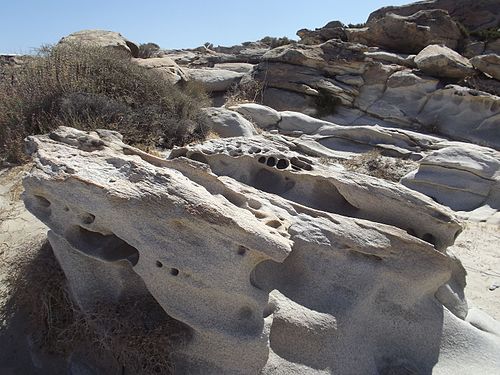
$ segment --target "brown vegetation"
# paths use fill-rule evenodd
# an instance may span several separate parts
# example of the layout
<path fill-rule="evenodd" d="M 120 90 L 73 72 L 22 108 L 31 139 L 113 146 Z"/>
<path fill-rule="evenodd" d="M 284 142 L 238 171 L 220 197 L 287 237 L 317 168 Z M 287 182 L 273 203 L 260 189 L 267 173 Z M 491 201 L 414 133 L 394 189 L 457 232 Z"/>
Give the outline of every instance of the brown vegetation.
<path fill-rule="evenodd" d="M 52 252 L 50 245 L 47 240 L 40 246 L 39 242 L 32 244 L 22 252 L 18 251 L 8 267 L 9 271 L 7 282 L 9 290 L 9 299 L 1 317 L 7 324 L 16 316 L 28 313 L 29 331 L 34 349 L 46 354 L 67 357 L 77 354 L 102 369 L 107 373 L 154 374 L 168 374 L 173 372 L 173 365 L 170 357 L 173 346 L 177 346 L 189 339 L 189 331 L 180 323 L 169 317 L 150 295 L 132 300 L 124 300 L 117 304 L 101 305 L 97 310 L 90 313 L 82 311 L 71 298 L 67 288 L 65 276 Z"/>
<path fill-rule="evenodd" d="M 98 47 L 78 45 L 65 45 L 40 49 L 39 54 L 20 66 L 8 70 L 0 82 L 0 161 L 15 163 L 24 161 L 23 140 L 26 135 L 44 133 L 62 125 L 88 130 L 99 128 L 106 128 L 116 130 L 123 134 L 125 142 L 163 147 L 182 144 L 204 137 L 206 129 L 200 109 L 208 100 L 206 94 L 198 88 L 187 85 L 182 88 L 174 86 L 162 78 L 160 74 L 137 65 L 123 52 Z"/>

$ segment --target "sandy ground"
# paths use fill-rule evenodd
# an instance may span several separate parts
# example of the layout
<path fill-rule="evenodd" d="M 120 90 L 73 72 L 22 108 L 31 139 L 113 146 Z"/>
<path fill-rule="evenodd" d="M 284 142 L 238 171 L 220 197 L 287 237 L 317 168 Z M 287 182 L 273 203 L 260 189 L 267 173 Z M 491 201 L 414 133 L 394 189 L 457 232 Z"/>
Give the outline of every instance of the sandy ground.
<path fill-rule="evenodd" d="M 478 308 L 500 321 L 500 225 L 472 222 L 466 222 L 464 230 L 457 239 L 454 246 L 449 248 L 461 261 L 467 272 L 465 293 L 470 305 Z"/>
<path fill-rule="evenodd" d="M 21 181 L 23 175 L 30 167 L 25 166 L 0 171 L 0 374 L 5 375 L 37 374 L 42 373 L 37 367 L 37 359 L 31 349 L 30 339 L 25 333 L 26 317 L 21 314 L 12 319 L 4 314 L 9 301 L 10 293 L 7 282 L 9 274 L 16 263 L 17 255 L 36 244 L 40 245 L 46 237 L 47 228 L 24 208 L 20 195 L 23 191 Z"/>

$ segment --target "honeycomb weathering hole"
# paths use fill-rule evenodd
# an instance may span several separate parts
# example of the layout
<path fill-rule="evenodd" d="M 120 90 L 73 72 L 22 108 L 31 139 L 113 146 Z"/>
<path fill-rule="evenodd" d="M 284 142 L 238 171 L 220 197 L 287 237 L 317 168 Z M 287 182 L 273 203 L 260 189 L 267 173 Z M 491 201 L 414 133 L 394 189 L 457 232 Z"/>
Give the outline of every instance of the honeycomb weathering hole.
<path fill-rule="evenodd" d="M 65 236 L 66 240 L 77 250 L 89 256 L 104 262 L 114 262 L 124 260 L 129 261 L 133 267 L 138 263 L 139 258 L 139 254 L 138 250 L 121 239 L 114 234 L 106 235 L 97 232 L 93 232 L 79 226 L 74 226 L 66 231 Z"/>
<path fill-rule="evenodd" d="M 40 207 L 46 208 L 50 207 L 51 203 L 51 202 L 44 197 L 39 195 L 34 195 L 34 197 L 37 203 Z"/>

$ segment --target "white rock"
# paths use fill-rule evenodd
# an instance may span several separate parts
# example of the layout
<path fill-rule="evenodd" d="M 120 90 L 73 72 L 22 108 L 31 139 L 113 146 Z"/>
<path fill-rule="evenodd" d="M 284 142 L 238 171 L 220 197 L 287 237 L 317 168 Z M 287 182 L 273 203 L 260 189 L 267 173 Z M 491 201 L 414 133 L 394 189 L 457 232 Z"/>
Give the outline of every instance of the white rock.
<path fill-rule="evenodd" d="M 494 78 L 500 81 L 500 56 L 496 54 L 489 54 L 487 55 L 476 56 L 471 59 L 472 65 L 477 69 L 483 72 L 488 74 Z"/>
<path fill-rule="evenodd" d="M 156 58 L 152 58 L 144 59 L 138 58 L 132 60 L 137 64 L 146 68 L 155 70 L 159 72 L 164 76 L 166 80 L 173 84 L 175 84 L 181 81 L 187 81 L 188 78 L 183 69 L 179 67 L 175 61 L 168 57 L 160 57 Z"/>
<path fill-rule="evenodd" d="M 189 80 L 200 83 L 207 91 L 212 92 L 221 92 L 226 91 L 233 85 L 239 82 L 244 75 L 245 74 L 228 70 L 221 69 L 207 68 L 201 69 L 185 69 L 185 71 L 189 79 Z"/>
<path fill-rule="evenodd" d="M 74 298 L 89 314 L 104 300 L 108 303 L 151 294 L 171 317 L 187 325 L 190 335 L 183 346 L 173 349 L 172 357 L 179 373 L 226 374 L 280 374 L 299 373 L 322 374 L 327 372 L 364 374 L 408 370 L 419 373 L 451 374 L 464 369 L 494 374 L 500 369 L 500 337 L 483 331 L 452 314 L 463 310 L 462 286 L 447 282 L 465 276 L 445 251 L 461 228 L 451 212 L 424 196 L 398 184 L 329 167 L 290 150 L 288 142 L 280 136 L 218 139 L 173 150 L 168 161 L 123 144 L 116 136 L 108 132 L 87 133 L 62 127 L 47 136 L 28 137 L 28 150 L 34 155 L 36 167 L 24 181 L 26 207 L 51 228 L 49 239 L 69 281 Z"/>
<path fill-rule="evenodd" d="M 265 129 L 277 125 L 280 120 L 281 120 L 281 116 L 279 112 L 270 107 L 262 105 L 255 103 L 242 103 L 230 107 L 230 109 L 239 113 L 259 127 Z"/>
<path fill-rule="evenodd" d="M 465 58 L 453 50 L 447 47 L 433 44 L 426 47 L 413 59 L 419 69 L 428 74 L 440 77 L 457 78 L 463 78 L 473 73 L 473 69 L 472 65 L 467 58 Z"/>
<path fill-rule="evenodd" d="M 252 123 L 236 112 L 223 108 L 211 107 L 203 109 L 203 111 L 207 116 L 211 129 L 222 137 L 249 136 L 256 134 L 256 131 Z"/>

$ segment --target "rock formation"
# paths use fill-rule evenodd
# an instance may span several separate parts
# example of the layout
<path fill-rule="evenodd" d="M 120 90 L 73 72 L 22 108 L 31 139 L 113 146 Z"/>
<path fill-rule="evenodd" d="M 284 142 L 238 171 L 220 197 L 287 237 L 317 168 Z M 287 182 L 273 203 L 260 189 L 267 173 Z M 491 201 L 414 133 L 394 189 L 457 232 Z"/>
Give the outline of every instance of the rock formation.
<path fill-rule="evenodd" d="M 465 295 L 466 269 L 454 252 L 476 234 L 455 242 L 465 226 L 475 222 L 495 228 L 500 224 L 500 40 L 496 29 L 500 16 L 498 0 L 427 0 L 399 7 L 386 7 L 371 13 L 366 24 L 347 26 L 336 20 L 314 30 L 300 29 L 298 43 L 284 38 L 281 43 L 249 42 L 228 48 L 209 44 L 193 49 L 161 50 L 152 58 L 138 58 L 138 47 L 116 32 L 89 30 L 73 33 L 59 43 L 87 43 L 126 51 L 138 65 L 159 71 L 164 79 L 177 86 L 192 82 L 204 87 L 214 102 L 203 110 L 210 132 L 207 141 L 150 154 L 125 144 L 120 134 L 109 130 L 82 131 L 62 126 L 48 134 L 27 137 L 27 148 L 36 164 L 24 180 L 26 208 L 49 228 L 48 238 L 69 283 L 74 300 L 84 312 L 91 315 L 104 303 L 119 307 L 127 301 L 149 297 L 184 330 L 186 342 L 178 344 L 173 355 L 177 374 L 485 374 L 500 374 L 500 330 L 498 322 L 470 306 Z M 0 67 L 23 63 L 19 58 L 0 58 Z M 377 178 L 385 172 L 391 172 L 391 178 Z"/>
<path fill-rule="evenodd" d="M 83 30 L 71 34 L 63 38 L 59 42 L 59 44 L 72 43 L 81 43 L 103 47 L 116 49 L 128 52 L 134 57 L 138 57 L 139 50 L 137 44 L 125 38 L 120 34 L 116 32 L 104 30 Z"/>
<path fill-rule="evenodd" d="M 150 293 L 169 315 L 187 325 L 192 339 L 175 353 L 177 373 L 229 374 L 376 373 L 495 373 L 500 367 L 497 354 L 500 347 L 499 333 L 480 330 L 467 323 L 467 306 L 463 294 L 464 271 L 446 249 L 462 229 L 452 212 L 425 196 L 403 186 L 321 163 L 319 158 L 304 154 L 286 136 L 274 134 L 218 139 L 174 150 L 166 160 L 123 144 L 119 133 L 103 130 L 89 133 L 62 127 L 48 135 L 30 137 L 27 145 L 37 165 L 24 181 L 26 207 L 50 228 L 49 239 L 65 272 L 77 302 L 88 313 L 103 300 L 119 302 L 121 298 Z M 282 112 L 281 123 L 288 116 Z"/>

